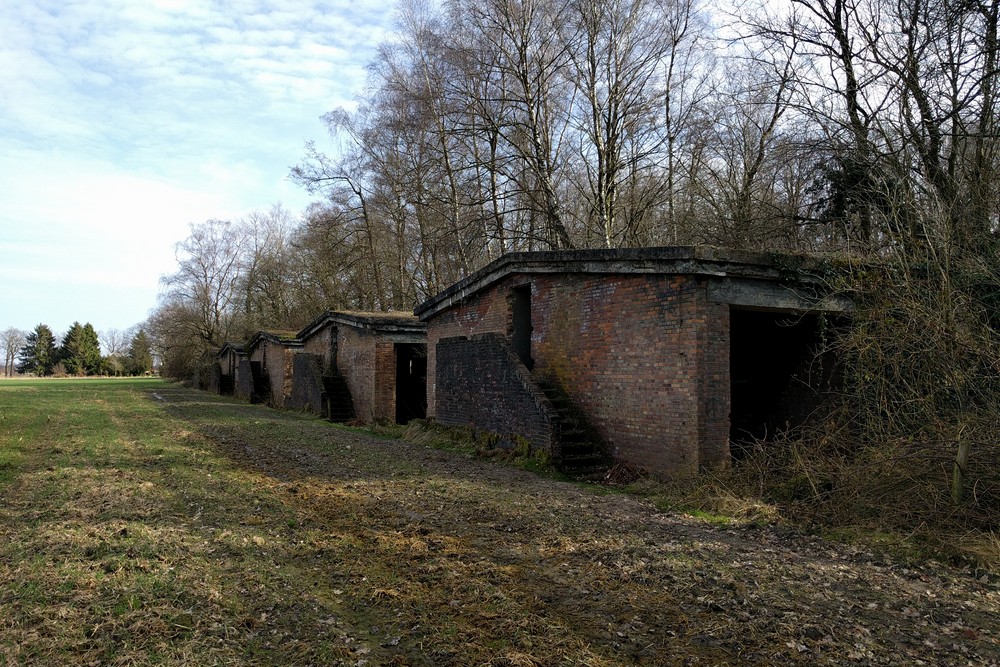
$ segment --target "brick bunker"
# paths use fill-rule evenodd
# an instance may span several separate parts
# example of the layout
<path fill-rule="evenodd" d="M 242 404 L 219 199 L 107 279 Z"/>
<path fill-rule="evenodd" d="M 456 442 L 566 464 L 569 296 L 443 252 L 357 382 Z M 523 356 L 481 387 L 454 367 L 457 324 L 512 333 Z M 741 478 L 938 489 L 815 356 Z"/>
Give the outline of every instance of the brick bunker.
<path fill-rule="evenodd" d="M 367 313 L 347 311 L 329 311 L 317 318 L 297 334 L 303 348 L 295 359 L 292 388 L 288 407 L 315 412 L 335 421 L 354 419 L 366 422 L 386 422 L 405 423 L 415 418 L 423 418 L 426 413 L 426 326 L 410 313 Z"/>
<path fill-rule="evenodd" d="M 234 395 L 236 387 L 237 371 L 241 360 L 245 355 L 242 347 L 228 342 L 222 346 L 211 366 L 209 390 L 220 395 Z"/>
<path fill-rule="evenodd" d="M 727 465 L 743 444 L 800 422 L 814 408 L 823 383 L 830 380 L 828 369 L 816 362 L 823 314 L 844 312 L 847 303 L 828 296 L 820 277 L 826 264 L 816 258 L 693 247 L 538 252 L 507 255 L 420 305 L 415 314 L 427 324 L 427 415 L 445 424 L 465 424 L 498 435 L 501 442 L 525 441 L 548 452 L 568 468 L 593 462 L 595 453 L 583 443 L 598 440 L 613 459 L 638 465 L 659 476 L 693 474 L 703 469 Z"/>
<path fill-rule="evenodd" d="M 246 346 L 245 353 L 237 369 L 236 396 L 256 402 L 265 403 L 273 407 L 281 408 L 286 407 L 292 388 L 292 370 L 295 356 L 303 346 L 293 335 L 283 332 L 260 331 L 254 334 Z"/>

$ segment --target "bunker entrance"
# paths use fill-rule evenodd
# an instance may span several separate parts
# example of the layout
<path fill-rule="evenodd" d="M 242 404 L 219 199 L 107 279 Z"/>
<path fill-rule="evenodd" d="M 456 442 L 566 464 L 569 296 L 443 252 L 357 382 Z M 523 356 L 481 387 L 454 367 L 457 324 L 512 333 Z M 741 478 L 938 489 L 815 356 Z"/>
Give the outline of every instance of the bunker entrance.
<path fill-rule="evenodd" d="M 396 422 L 403 425 L 414 419 L 421 419 L 426 417 L 426 385 L 427 361 L 426 344 L 404 344 L 400 343 L 395 345 L 396 361 Z"/>
<path fill-rule="evenodd" d="M 738 460 L 744 458 L 758 442 L 771 440 L 779 433 L 800 425 L 819 404 L 822 390 L 829 385 L 829 361 L 817 357 L 820 346 L 819 318 L 815 315 L 731 309 L 730 332 L 731 347 L 730 366 L 731 386 L 730 441 L 733 458 Z"/>
<path fill-rule="evenodd" d="M 512 333 L 511 344 L 514 351 L 528 370 L 533 369 L 533 361 L 531 355 L 531 337 L 532 333 L 531 310 L 531 289 L 530 285 L 513 288 L 511 295 L 512 303 Z"/>

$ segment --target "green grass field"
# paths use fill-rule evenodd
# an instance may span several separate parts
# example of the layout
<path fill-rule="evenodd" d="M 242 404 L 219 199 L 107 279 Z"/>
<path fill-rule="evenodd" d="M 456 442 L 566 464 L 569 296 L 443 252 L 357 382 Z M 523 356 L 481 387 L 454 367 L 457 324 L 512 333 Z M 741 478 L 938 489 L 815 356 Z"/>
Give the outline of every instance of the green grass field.
<path fill-rule="evenodd" d="M 939 566 L 903 565 L 778 527 L 709 523 L 659 509 L 649 501 L 553 479 L 471 456 L 340 427 L 307 415 L 269 409 L 152 380 L 0 380 L 0 666 L 248 665 L 436 665 L 537 666 L 699 665 L 988 664 L 1000 663 L 1000 633 L 995 629 L 1000 590 L 994 580 Z"/>
<path fill-rule="evenodd" d="M 309 560 L 306 532 L 290 537 L 296 514 L 283 505 L 281 496 L 221 457 L 161 406 L 152 393 L 172 391 L 162 380 L 53 380 L 0 382 L 0 492 L 3 496 L 0 565 L 0 663 L 5 665 L 332 664 L 355 655 L 340 622 L 340 602 L 336 593 L 337 569 L 310 571 L 310 565 L 328 564 L 329 558 Z"/>

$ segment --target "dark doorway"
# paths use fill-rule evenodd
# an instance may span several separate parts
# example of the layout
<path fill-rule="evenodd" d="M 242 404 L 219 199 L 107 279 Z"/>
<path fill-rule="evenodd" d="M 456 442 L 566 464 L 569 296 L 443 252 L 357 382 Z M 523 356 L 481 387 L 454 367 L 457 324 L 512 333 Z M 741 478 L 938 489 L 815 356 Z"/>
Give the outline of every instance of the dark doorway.
<path fill-rule="evenodd" d="M 265 372 L 262 362 L 255 361 L 251 361 L 250 365 L 253 389 L 250 398 L 251 403 L 266 403 L 271 395 L 270 378 Z"/>
<path fill-rule="evenodd" d="M 743 458 L 755 443 L 773 438 L 775 434 L 800 425 L 818 406 L 825 390 L 829 388 L 830 375 L 829 360 L 819 357 L 820 347 L 819 322 L 818 316 L 732 309 L 730 337 L 731 345 L 730 369 L 731 377 L 731 449 L 735 459 Z"/>
<path fill-rule="evenodd" d="M 396 423 L 405 424 L 412 420 L 426 418 L 426 392 L 427 356 L 425 344 L 395 344 L 396 358 Z"/>
<path fill-rule="evenodd" d="M 532 333 L 531 310 L 531 285 L 517 287 L 512 290 L 512 337 L 511 342 L 514 351 L 528 370 L 533 369 L 533 361 L 531 355 L 531 337 Z"/>

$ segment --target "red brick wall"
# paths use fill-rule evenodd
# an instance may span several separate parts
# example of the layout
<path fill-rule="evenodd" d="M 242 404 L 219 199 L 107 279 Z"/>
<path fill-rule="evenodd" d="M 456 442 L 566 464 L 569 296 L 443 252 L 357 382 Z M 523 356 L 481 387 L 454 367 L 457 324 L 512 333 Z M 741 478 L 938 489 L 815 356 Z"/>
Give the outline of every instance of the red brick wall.
<path fill-rule="evenodd" d="M 691 276 L 645 275 L 545 274 L 530 276 L 532 305 L 532 352 L 535 373 L 556 380 L 586 414 L 615 457 L 663 474 L 690 474 L 702 467 L 728 462 L 729 390 L 728 306 L 708 303 L 704 283 Z M 512 324 L 510 288 L 528 282 L 529 276 L 513 276 L 428 322 L 428 412 L 435 414 L 435 348 L 439 339 L 495 331 L 509 336 Z"/>
<path fill-rule="evenodd" d="M 323 358 L 325 366 L 330 367 L 334 361 L 332 358 L 333 348 L 333 337 L 337 332 L 337 326 L 327 325 L 306 340 L 304 342 L 302 350 L 307 353 L 317 355 Z"/>
<path fill-rule="evenodd" d="M 730 361 L 730 307 L 725 304 L 706 302 L 704 306 L 705 320 L 699 330 L 698 346 L 700 350 L 698 376 L 700 381 L 699 394 L 699 467 L 704 470 L 729 466 L 731 459 L 729 440 L 730 434 L 731 390 Z"/>
<path fill-rule="evenodd" d="M 364 421 L 395 421 L 395 349 L 393 344 L 372 333 L 349 326 L 339 326 L 338 331 L 337 367 L 346 381 L 351 392 L 356 417 Z"/>
<path fill-rule="evenodd" d="M 209 379 L 207 388 L 210 392 L 218 394 L 222 392 L 222 368 L 220 363 L 217 361 L 210 366 Z"/>
<path fill-rule="evenodd" d="M 283 348 L 278 353 L 282 356 L 276 356 L 276 360 L 280 361 L 281 369 L 276 369 L 272 375 L 272 391 L 276 403 L 276 407 L 285 407 L 291 397 L 293 385 L 294 359 L 299 352 L 299 348 Z M 280 374 L 280 384 L 274 385 L 274 378 Z M 275 388 L 280 386 L 280 391 Z"/>
<path fill-rule="evenodd" d="M 284 407 L 286 399 L 291 395 L 291 387 L 294 355 L 297 353 L 298 349 L 289 349 L 283 344 L 267 340 L 261 340 L 250 354 L 250 360 L 261 363 L 270 384 L 270 394 L 266 400 L 267 404 L 279 408 Z"/>
<path fill-rule="evenodd" d="M 356 416 L 361 420 L 369 421 L 373 418 L 374 410 L 373 400 L 374 388 L 375 342 L 371 336 L 351 327 L 338 327 L 338 354 L 337 367 L 347 383 L 350 390 Z"/>
<path fill-rule="evenodd" d="M 438 341 L 436 352 L 441 362 L 435 381 L 439 384 L 437 417 L 442 424 L 470 426 L 499 436 L 499 446 L 511 448 L 516 445 L 514 435 L 527 439 L 532 449 L 558 456 L 557 423 L 552 405 L 539 389 L 502 334 L 494 333 L 465 338 L 449 338 Z"/>
<path fill-rule="evenodd" d="M 225 355 L 220 357 L 218 361 L 220 365 L 220 370 L 222 375 L 235 375 L 237 364 L 238 366 L 238 356 L 236 352 L 231 349 L 228 349 Z"/>
<path fill-rule="evenodd" d="M 291 373 L 289 377 L 290 388 L 284 405 L 293 409 L 308 410 L 322 415 L 326 409 L 322 399 L 324 390 L 323 376 L 332 372 L 335 361 L 332 357 L 334 348 L 333 341 L 338 328 L 327 324 L 303 342 L 302 347 L 292 360 Z"/>
<path fill-rule="evenodd" d="M 331 372 L 335 368 L 345 380 L 350 390 L 356 417 L 364 421 L 395 421 L 396 411 L 396 360 L 394 344 L 375 332 L 342 324 L 335 326 L 326 326 L 304 342 L 302 352 L 322 357 L 325 372 Z M 331 358 L 335 352 L 337 359 Z"/>
<path fill-rule="evenodd" d="M 320 355 L 301 351 L 293 357 L 292 381 L 291 395 L 286 400 L 286 408 L 309 411 L 318 414 L 324 414 L 326 407 L 323 400 L 324 389 L 323 374 L 326 363 Z"/>
<path fill-rule="evenodd" d="M 483 333 L 498 332 L 509 337 L 512 320 L 509 291 L 513 283 L 508 279 L 492 289 L 480 293 L 474 296 L 461 306 L 442 313 L 428 323 L 427 338 L 427 417 L 435 417 L 436 391 L 436 349 L 438 341 L 444 338 L 470 336 Z M 526 282 L 523 278 L 519 281 L 522 284 Z"/>
<path fill-rule="evenodd" d="M 372 407 L 373 420 L 395 422 L 396 416 L 396 363 L 395 346 L 392 342 L 379 339 L 375 344 L 374 393 Z"/>
<path fill-rule="evenodd" d="M 235 376 L 234 387 L 234 395 L 238 398 L 245 400 L 251 400 L 254 390 L 253 379 L 250 359 L 245 356 L 238 359 Z"/>

